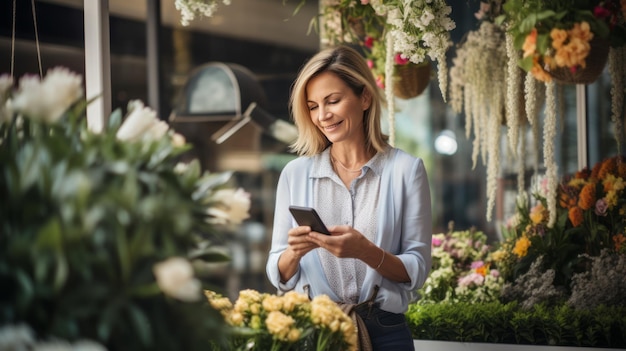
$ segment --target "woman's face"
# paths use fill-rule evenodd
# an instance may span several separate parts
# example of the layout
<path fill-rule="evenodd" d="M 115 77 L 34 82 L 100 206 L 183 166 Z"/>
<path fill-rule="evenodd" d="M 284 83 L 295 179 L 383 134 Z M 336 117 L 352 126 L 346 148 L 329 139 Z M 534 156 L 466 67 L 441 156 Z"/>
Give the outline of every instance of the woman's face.
<path fill-rule="evenodd" d="M 364 118 L 364 111 L 368 109 L 370 105 L 370 101 L 369 94 L 365 93 L 360 97 L 355 94 L 346 83 L 335 74 L 331 72 L 324 72 L 313 78 L 310 79 L 306 87 L 307 102 L 311 120 L 332 143 L 362 139 L 364 136 L 363 122 Z"/>

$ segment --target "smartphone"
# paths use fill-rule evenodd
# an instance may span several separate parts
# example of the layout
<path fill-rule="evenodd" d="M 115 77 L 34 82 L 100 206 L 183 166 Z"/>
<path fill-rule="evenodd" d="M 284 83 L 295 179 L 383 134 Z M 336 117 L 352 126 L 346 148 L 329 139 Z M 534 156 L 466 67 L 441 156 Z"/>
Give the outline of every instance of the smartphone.
<path fill-rule="evenodd" d="M 325 234 L 330 235 L 330 233 L 316 211 L 312 208 L 308 207 L 294 206 L 290 206 L 289 209 L 296 221 L 300 226 L 310 226 L 313 231 Z"/>

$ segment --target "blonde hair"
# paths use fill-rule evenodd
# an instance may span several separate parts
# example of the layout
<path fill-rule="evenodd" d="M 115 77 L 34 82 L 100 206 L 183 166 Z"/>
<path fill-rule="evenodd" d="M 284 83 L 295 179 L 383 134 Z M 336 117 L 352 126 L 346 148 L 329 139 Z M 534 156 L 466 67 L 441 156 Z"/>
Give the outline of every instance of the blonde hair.
<path fill-rule="evenodd" d="M 291 116 L 298 130 L 298 136 L 294 143 L 290 146 L 291 150 L 302 156 L 312 156 L 320 153 L 329 146 L 330 142 L 312 121 L 307 103 L 306 88 L 310 80 L 324 72 L 332 72 L 345 82 L 358 97 L 367 91 L 371 94 L 371 105 L 364 113 L 364 131 L 366 139 L 366 146 L 368 150 L 383 151 L 387 144 L 387 136 L 382 133 L 380 120 L 382 107 L 384 100 L 376 84 L 374 77 L 365 60 L 356 50 L 346 46 L 338 46 L 332 48 L 324 49 L 312 57 L 301 69 L 292 87 L 289 107 Z"/>

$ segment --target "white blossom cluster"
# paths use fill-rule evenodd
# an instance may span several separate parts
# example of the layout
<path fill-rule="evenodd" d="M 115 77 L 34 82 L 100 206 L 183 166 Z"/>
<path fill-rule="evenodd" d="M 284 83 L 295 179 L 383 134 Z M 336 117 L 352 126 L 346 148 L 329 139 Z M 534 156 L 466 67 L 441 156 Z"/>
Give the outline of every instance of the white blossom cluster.
<path fill-rule="evenodd" d="M 386 15 L 390 34 L 393 39 L 395 50 L 414 63 L 418 64 L 424 62 L 427 57 L 438 63 L 438 77 L 443 97 L 446 98 L 447 78 L 446 51 L 452 44 L 449 32 L 455 28 L 455 23 L 450 17 L 451 7 L 446 4 L 445 0 L 399 0 L 395 1 L 371 1 L 370 3 L 379 15 Z"/>
<path fill-rule="evenodd" d="M 197 15 L 208 17 L 212 17 L 216 11 L 218 7 L 218 0 L 176 0 L 175 5 L 176 9 L 180 11 L 181 15 L 181 23 L 183 26 L 187 26 L 195 19 Z M 222 0 L 223 5 L 231 5 L 231 0 Z"/>

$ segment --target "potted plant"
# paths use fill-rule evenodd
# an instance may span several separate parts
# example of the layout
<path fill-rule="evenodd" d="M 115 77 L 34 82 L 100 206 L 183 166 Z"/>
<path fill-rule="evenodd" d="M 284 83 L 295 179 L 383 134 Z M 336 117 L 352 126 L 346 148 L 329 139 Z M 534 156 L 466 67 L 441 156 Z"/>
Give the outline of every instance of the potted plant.
<path fill-rule="evenodd" d="M 182 162 L 189 145 L 151 110 L 137 100 L 130 103 L 125 119 L 121 110 L 114 111 L 102 133 L 87 129 L 81 77 L 63 68 L 54 68 L 42 79 L 36 76 L 23 76 L 16 90 L 12 78 L 7 75 L 0 76 L 0 225 L 0 283 L 4 287 L 0 296 L 0 348 L 19 349 L 76 343 L 86 340 L 100 349 L 129 350 L 205 350 L 211 338 L 218 339 L 226 327 L 222 317 L 202 297 L 203 280 L 196 268 L 201 261 L 216 262 L 227 260 L 211 243 L 247 217 L 250 201 L 248 193 L 233 189 L 229 173 L 210 173 L 201 171 L 198 161 Z"/>

